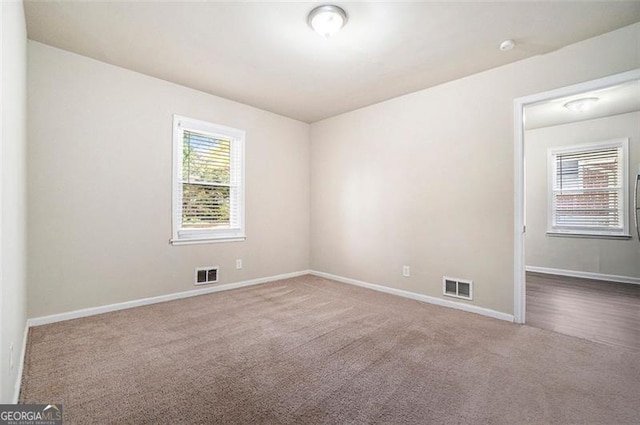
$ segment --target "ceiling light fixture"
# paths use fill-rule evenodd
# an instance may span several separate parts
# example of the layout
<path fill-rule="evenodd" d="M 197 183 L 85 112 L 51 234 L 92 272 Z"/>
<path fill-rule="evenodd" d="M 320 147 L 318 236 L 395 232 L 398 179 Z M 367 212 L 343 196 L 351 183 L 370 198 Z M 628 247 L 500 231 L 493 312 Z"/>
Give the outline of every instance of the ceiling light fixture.
<path fill-rule="evenodd" d="M 327 38 L 331 36 L 341 29 L 347 22 L 348 18 L 346 12 L 340 7 L 333 5 L 323 5 L 315 8 L 309 13 L 307 21 L 310 27 L 319 34 Z"/>
<path fill-rule="evenodd" d="M 584 112 L 588 110 L 598 102 L 600 98 L 594 97 L 587 97 L 585 98 L 575 99 L 564 104 L 564 107 L 574 112 Z"/>
<path fill-rule="evenodd" d="M 504 41 L 500 44 L 499 49 L 502 51 L 507 51 L 511 50 L 515 47 L 515 43 L 513 40 L 509 39 Z"/>

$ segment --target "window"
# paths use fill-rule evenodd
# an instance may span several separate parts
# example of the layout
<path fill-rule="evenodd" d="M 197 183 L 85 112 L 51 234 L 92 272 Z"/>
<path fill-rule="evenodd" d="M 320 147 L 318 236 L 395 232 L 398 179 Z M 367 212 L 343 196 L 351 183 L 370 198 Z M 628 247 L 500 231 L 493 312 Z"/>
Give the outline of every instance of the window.
<path fill-rule="evenodd" d="M 595 236 L 629 237 L 627 197 L 627 165 L 628 139 L 618 139 L 610 141 L 559 149 L 548 150 L 549 170 L 549 197 L 548 234 L 588 235 Z"/>
<path fill-rule="evenodd" d="M 244 131 L 217 125 L 175 115 L 173 125 L 173 163 L 173 244 L 241 240 L 245 239 L 244 228 Z"/>

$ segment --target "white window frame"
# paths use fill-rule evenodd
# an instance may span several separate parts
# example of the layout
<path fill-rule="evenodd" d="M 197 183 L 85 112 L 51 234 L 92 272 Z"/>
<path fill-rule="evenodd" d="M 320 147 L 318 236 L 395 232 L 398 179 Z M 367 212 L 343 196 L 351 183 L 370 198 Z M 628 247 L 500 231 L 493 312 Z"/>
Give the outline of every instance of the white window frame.
<path fill-rule="evenodd" d="M 558 148 L 549 148 L 547 152 L 548 175 L 547 224 L 547 234 L 551 236 L 565 236 L 605 238 L 620 238 L 627 239 L 631 237 L 629 230 L 629 199 L 628 184 L 629 138 L 618 138 L 605 141 L 570 146 Z M 622 151 L 622 157 L 620 163 L 621 171 L 621 187 L 622 197 L 621 201 L 622 223 L 622 228 L 614 229 L 588 229 L 576 227 L 562 226 L 558 226 L 554 225 L 555 221 L 554 196 L 554 186 L 557 170 L 556 155 L 572 153 L 579 153 L 619 147 Z"/>
<path fill-rule="evenodd" d="M 170 242 L 174 245 L 206 243 L 242 241 L 246 239 L 245 230 L 245 139 L 246 135 L 245 131 L 179 115 L 173 115 L 173 163 L 172 218 L 172 238 Z M 238 191 L 238 226 L 234 228 L 200 229 L 181 229 L 182 213 L 182 155 L 183 133 L 186 130 L 202 133 L 223 140 L 228 140 L 231 144 L 232 155 L 238 155 L 239 170 L 237 174 L 239 178 Z"/>

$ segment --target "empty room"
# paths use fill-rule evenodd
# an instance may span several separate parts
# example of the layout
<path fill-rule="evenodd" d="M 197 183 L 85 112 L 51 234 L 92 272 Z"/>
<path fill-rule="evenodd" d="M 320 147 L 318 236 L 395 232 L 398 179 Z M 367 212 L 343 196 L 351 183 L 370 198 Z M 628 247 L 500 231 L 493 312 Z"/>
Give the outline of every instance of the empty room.
<path fill-rule="evenodd" d="M 160 424 L 640 424 L 640 206 L 640 1 L 252 2 L 1 0 L 0 277 L 0 424 Z"/>

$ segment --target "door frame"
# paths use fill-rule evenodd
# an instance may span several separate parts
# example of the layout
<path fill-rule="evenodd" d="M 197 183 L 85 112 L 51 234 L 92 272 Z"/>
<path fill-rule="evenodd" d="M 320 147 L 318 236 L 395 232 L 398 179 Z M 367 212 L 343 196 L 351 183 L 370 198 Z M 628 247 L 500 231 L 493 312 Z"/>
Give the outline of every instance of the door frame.
<path fill-rule="evenodd" d="M 514 172 L 514 188 L 515 192 L 514 219 L 514 322 L 524 324 L 526 315 L 525 261 L 525 177 L 524 169 L 525 163 L 524 140 L 524 110 L 526 106 L 596 90 L 602 89 L 640 79 L 640 68 L 617 74 L 560 88 L 514 99 L 514 157 L 515 161 Z"/>

